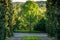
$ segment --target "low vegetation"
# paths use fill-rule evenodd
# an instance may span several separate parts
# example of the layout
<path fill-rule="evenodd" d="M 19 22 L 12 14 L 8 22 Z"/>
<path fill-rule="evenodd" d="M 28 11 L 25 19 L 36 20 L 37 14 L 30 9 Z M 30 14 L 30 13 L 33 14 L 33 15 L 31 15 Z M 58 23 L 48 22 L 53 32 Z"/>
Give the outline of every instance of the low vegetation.
<path fill-rule="evenodd" d="M 43 31 L 39 31 L 33 30 L 34 31 L 27 30 L 16 30 L 13 32 L 18 33 L 41 33 Z"/>
<path fill-rule="evenodd" d="M 41 40 L 39 37 L 35 36 L 26 36 L 21 39 L 23 40 Z"/>

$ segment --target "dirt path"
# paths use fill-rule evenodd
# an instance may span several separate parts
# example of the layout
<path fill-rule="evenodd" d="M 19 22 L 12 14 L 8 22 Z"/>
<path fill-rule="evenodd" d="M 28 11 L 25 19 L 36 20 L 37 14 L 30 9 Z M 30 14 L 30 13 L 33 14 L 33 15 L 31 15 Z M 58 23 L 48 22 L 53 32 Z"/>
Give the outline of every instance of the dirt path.
<path fill-rule="evenodd" d="M 48 37 L 46 33 L 14 33 L 14 37 L 12 37 L 8 40 L 21 40 L 23 38 L 21 37 L 28 36 L 37 36 L 41 38 L 43 40 L 50 40 L 52 39 Z"/>

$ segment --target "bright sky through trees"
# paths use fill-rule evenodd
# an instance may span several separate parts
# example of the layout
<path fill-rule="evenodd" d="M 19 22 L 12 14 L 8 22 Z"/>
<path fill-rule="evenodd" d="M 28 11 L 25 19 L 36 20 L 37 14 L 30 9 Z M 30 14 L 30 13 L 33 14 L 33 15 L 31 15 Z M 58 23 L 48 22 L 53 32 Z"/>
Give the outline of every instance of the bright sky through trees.
<path fill-rule="evenodd" d="M 12 2 L 26 2 L 26 0 L 12 0 Z M 36 1 L 47 1 L 45 0 L 33 0 Z"/>

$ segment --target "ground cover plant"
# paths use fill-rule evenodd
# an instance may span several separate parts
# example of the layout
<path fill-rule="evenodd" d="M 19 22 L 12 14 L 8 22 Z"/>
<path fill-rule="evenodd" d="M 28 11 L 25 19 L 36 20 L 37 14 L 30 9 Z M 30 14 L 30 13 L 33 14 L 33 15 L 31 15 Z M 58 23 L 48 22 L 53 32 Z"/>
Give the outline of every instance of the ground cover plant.
<path fill-rule="evenodd" d="M 35 36 L 25 36 L 21 39 L 24 40 L 41 40 L 39 37 Z"/>

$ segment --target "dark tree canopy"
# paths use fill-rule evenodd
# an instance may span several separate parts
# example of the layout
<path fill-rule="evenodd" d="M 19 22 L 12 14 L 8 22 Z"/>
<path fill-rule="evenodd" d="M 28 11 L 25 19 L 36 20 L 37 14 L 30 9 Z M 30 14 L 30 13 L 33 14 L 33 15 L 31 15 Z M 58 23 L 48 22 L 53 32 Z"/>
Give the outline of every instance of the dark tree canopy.
<path fill-rule="evenodd" d="M 11 0 L 0 0 L 0 40 L 5 40 L 7 36 L 8 37 L 12 36 L 12 28 L 10 27 L 12 27 L 11 23 L 12 19 L 11 20 L 12 14 L 12 5 Z"/>
<path fill-rule="evenodd" d="M 48 30 L 50 31 L 46 31 L 52 36 L 54 36 L 58 39 L 55 40 L 60 40 L 59 38 L 60 36 L 58 32 L 60 32 L 59 29 L 60 31 L 60 24 L 59 26 L 60 22 L 59 19 L 60 21 L 59 17 L 60 19 L 60 7 L 59 3 L 60 5 L 60 0 L 47 0 L 47 14 L 48 20 L 48 24 L 47 28 L 50 28 Z M 58 34 L 58 35 L 57 36 L 57 34 Z"/>

